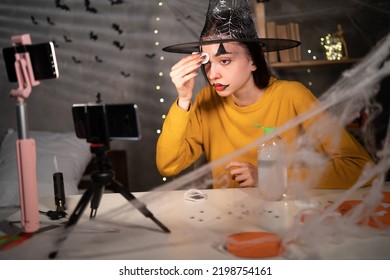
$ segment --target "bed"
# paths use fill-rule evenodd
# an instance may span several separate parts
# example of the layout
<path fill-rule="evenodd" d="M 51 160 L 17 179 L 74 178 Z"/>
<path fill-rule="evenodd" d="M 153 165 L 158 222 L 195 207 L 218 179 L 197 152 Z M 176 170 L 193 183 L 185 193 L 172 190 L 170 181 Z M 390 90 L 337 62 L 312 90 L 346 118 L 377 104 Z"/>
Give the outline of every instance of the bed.
<path fill-rule="evenodd" d="M 74 132 L 64 133 L 56 133 L 44 131 L 30 131 L 29 137 L 35 139 L 36 144 L 37 164 L 37 177 L 38 195 L 40 198 L 46 196 L 54 196 L 53 181 L 52 175 L 55 171 L 54 157 L 56 157 L 59 171 L 63 173 L 64 180 L 65 194 L 68 195 L 79 194 L 80 191 L 78 185 L 88 164 L 92 158 L 90 151 L 89 144 L 85 141 L 76 137 Z M 1 140 L 0 153 L 0 209 L 6 209 L 20 207 L 19 194 L 19 189 L 17 175 L 16 144 L 17 136 L 17 131 L 10 129 L 3 135 Z"/>

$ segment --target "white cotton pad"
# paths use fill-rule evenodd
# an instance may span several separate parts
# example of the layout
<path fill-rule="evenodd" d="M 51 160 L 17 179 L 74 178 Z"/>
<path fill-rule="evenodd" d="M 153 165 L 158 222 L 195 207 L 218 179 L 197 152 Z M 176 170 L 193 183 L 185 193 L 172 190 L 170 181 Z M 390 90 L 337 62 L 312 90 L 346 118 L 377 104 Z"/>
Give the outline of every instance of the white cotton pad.
<path fill-rule="evenodd" d="M 202 52 L 201 55 L 203 57 L 202 64 L 205 64 L 209 62 L 209 58 L 210 58 L 208 53 Z M 197 54 L 200 52 L 194 52 L 191 54 Z"/>

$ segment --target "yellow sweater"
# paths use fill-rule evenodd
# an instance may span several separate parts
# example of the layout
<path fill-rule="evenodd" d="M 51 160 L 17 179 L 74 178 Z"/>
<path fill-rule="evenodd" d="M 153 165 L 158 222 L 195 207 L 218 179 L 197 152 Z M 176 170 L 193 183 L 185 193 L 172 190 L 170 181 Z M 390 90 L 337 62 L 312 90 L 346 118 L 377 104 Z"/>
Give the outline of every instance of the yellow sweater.
<path fill-rule="evenodd" d="M 157 166 L 161 174 L 165 176 L 172 176 L 176 175 L 196 161 L 204 151 L 208 162 L 218 159 L 245 146 L 261 136 L 263 132 L 252 124 L 256 122 L 265 127 L 280 127 L 285 123 L 311 108 L 317 101 L 316 97 L 305 87 L 300 83 L 271 78 L 270 83 L 261 97 L 256 103 L 245 107 L 239 107 L 233 102 L 231 97 L 220 97 L 211 86 L 207 86 L 199 92 L 188 113 L 177 106 L 177 101 L 172 105 L 163 126 L 162 132 L 158 140 L 156 158 Z M 366 163 L 372 161 L 365 149 L 348 133 L 343 129 L 341 141 L 337 150 L 326 149 L 328 145 L 325 140 L 316 148 L 330 159 L 315 188 L 348 188 L 356 181 Z M 280 135 L 286 143 L 292 143 L 309 125 L 313 124 L 314 120 L 309 120 Z M 257 150 L 253 149 L 234 160 L 250 162 L 257 167 Z M 224 165 L 212 171 L 214 177 L 224 172 Z M 239 187 L 233 179 L 228 187 Z"/>

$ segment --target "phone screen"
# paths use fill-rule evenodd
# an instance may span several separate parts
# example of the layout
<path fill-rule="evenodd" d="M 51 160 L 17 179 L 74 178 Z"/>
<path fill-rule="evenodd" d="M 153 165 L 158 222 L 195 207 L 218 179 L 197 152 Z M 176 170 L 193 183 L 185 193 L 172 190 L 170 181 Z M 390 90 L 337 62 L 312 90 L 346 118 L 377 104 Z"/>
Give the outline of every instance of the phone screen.
<path fill-rule="evenodd" d="M 141 139 L 139 122 L 137 114 L 137 105 L 133 104 L 73 104 L 72 111 L 76 137 L 86 139 L 92 143 L 101 143 L 107 140 L 137 140 Z"/>
<path fill-rule="evenodd" d="M 15 53 L 19 53 L 28 52 L 30 56 L 32 66 L 35 80 L 53 79 L 58 78 L 59 75 L 54 46 L 52 42 L 37 44 L 29 45 L 23 45 L 12 47 L 8 47 L 3 49 L 3 55 L 6 67 L 8 78 L 10 82 L 17 82 L 17 78 L 15 70 Z"/>

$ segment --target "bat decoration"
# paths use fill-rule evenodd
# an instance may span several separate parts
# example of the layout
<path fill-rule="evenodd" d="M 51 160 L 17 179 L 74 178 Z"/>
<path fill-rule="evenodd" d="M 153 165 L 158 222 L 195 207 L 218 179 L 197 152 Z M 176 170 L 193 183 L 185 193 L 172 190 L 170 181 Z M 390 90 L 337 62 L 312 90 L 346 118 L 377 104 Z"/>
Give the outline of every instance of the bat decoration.
<path fill-rule="evenodd" d="M 184 19 L 187 20 L 191 19 L 191 15 L 188 15 L 184 16 Z M 182 18 L 178 18 L 180 17 L 176 18 L 177 20 L 177 21 L 181 22 L 182 20 Z"/>
<path fill-rule="evenodd" d="M 123 32 L 120 28 L 120 26 L 118 24 L 114 23 L 112 24 L 112 28 L 120 34 Z"/>
<path fill-rule="evenodd" d="M 59 46 L 54 39 L 53 41 L 52 39 L 52 42 L 55 48 L 59 48 Z"/>
<path fill-rule="evenodd" d="M 151 54 L 145 54 L 146 57 L 151 59 L 152 58 L 155 56 L 155 53 Z"/>
<path fill-rule="evenodd" d="M 126 78 L 130 77 L 130 73 L 126 73 L 123 71 L 120 72 L 122 76 Z"/>
<path fill-rule="evenodd" d="M 103 63 L 103 59 L 102 61 L 98 56 L 95 56 L 95 61 L 99 63 Z"/>
<path fill-rule="evenodd" d="M 70 38 L 65 35 L 63 35 L 63 37 L 66 43 L 71 43 L 72 41 Z"/>
<path fill-rule="evenodd" d="M 36 20 L 34 16 L 31 16 L 31 20 L 34 25 L 38 25 L 39 24 Z"/>
<path fill-rule="evenodd" d="M 110 2 L 112 6 L 117 5 L 123 4 L 123 0 L 109 0 L 109 2 Z"/>
<path fill-rule="evenodd" d="M 80 59 L 79 61 L 75 56 L 72 56 L 72 59 L 75 64 L 81 64 L 82 63 Z"/>
<path fill-rule="evenodd" d="M 84 2 L 85 6 L 87 12 L 94 13 L 94 14 L 98 13 L 97 9 L 93 7 L 91 7 L 91 4 L 89 0 L 85 0 Z"/>
<path fill-rule="evenodd" d="M 96 97 L 96 103 L 99 103 L 97 104 L 102 103 L 101 93 L 99 92 L 97 92 Z"/>
<path fill-rule="evenodd" d="M 59 0 L 55 0 L 55 5 L 56 7 L 66 11 L 70 11 L 70 10 L 69 6 L 65 5 L 61 3 L 63 1 Z"/>
<path fill-rule="evenodd" d="M 95 34 L 92 30 L 89 34 L 90 39 L 96 41 L 98 38 L 97 34 Z"/>
<path fill-rule="evenodd" d="M 55 24 L 51 19 L 50 17 L 47 17 L 47 22 L 51 25 L 55 25 Z"/>
<path fill-rule="evenodd" d="M 122 51 L 125 45 L 120 43 L 121 42 L 115 41 L 113 41 L 113 45 L 117 47 L 118 49 Z"/>

